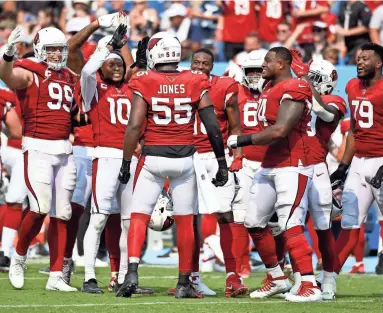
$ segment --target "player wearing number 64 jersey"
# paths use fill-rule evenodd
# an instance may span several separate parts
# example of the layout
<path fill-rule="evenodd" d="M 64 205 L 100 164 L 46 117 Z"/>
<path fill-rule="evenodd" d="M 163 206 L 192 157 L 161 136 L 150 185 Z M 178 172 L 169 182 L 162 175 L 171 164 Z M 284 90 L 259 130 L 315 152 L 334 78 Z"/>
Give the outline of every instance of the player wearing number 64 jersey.
<path fill-rule="evenodd" d="M 351 112 L 351 124 L 347 139 L 346 148 L 342 161 L 338 168 L 330 177 L 334 186 L 345 180 L 345 184 L 342 198 L 343 214 L 341 223 L 342 230 L 337 241 L 337 248 L 340 264 L 336 271 L 339 273 L 344 263 L 353 250 L 357 243 L 361 225 L 365 222 L 370 205 L 375 200 L 380 210 L 383 211 L 383 188 L 376 188 L 368 184 L 383 164 L 382 126 L 383 122 L 383 81 L 382 76 L 383 54 L 383 47 L 376 44 L 369 43 L 361 46 L 361 51 L 357 58 L 357 77 L 349 81 L 346 87 L 346 91 Z"/>
<path fill-rule="evenodd" d="M 65 35 L 59 30 L 52 27 L 44 28 L 37 33 L 33 43 L 35 58 L 18 60 L 13 64 L 13 58 L 16 51 L 16 45 L 20 40 L 21 28 L 17 27 L 10 35 L 5 51 L 0 64 L 0 77 L 10 88 L 15 89 L 20 102 L 23 122 L 23 130 L 22 147 L 24 155 L 24 166 L 25 178 L 30 206 L 30 210 L 22 222 L 16 252 L 12 258 L 9 274 L 11 285 L 20 290 L 24 284 L 24 273 L 26 257 L 29 245 L 40 230 L 46 215 L 50 215 L 50 225 L 48 233 L 48 242 L 50 250 L 50 275 L 46 286 L 46 290 L 77 291 L 62 280 L 62 271 L 67 232 L 67 222 L 71 217 L 71 207 L 70 203 L 75 185 L 76 173 L 69 136 L 71 128 L 71 119 L 73 95 L 73 88 L 77 77 L 65 68 L 68 55 L 68 47 Z"/>

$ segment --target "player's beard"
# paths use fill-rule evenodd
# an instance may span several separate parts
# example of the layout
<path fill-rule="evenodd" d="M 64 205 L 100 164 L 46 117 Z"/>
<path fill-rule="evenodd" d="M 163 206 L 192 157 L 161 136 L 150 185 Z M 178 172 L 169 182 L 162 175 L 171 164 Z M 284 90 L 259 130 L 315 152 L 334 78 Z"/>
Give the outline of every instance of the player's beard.
<path fill-rule="evenodd" d="M 366 75 L 362 76 L 361 77 L 358 73 L 357 77 L 360 79 L 365 80 L 371 80 L 375 75 L 375 71 L 374 69 L 369 71 L 368 72 Z"/>

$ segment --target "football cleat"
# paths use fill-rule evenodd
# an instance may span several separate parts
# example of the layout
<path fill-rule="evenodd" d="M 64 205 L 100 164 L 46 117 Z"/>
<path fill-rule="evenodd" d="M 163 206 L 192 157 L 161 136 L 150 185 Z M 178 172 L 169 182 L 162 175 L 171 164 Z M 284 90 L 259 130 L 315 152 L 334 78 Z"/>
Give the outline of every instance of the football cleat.
<path fill-rule="evenodd" d="M 227 297 L 235 297 L 241 295 L 245 295 L 248 291 L 248 287 L 243 284 L 243 280 L 242 279 L 238 274 L 234 273 L 232 274 L 226 278 L 225 295 Z"/>
<path fill-rule="evenodd" d="M 10 258 L 4 255 L 2 251 L 0 251 L 0 272 L 9 272 L 10 264 L 11 263 Z"/>
<path fill-rule="evenodd" d="M 294 279 L 291 279 L 291 277 L 289 277 L 289 281 L 294 281 L 294 283 L 290 290 L 287 292 L 283 294 L 279 294 L 280 298 L 281 298 L 285 299 L 287 295 L 292 294 L 296 295 L 298 293 L 301 283 L 301 274 L 298 272 L 294 273 L 293 274 Z"/>
<path fill-rule="evenodd" d="M 191 282 L 190 284 L 184 285 L 177 284 L 175 294 L 175 298 L 179 299 L 182 298 L 204 298 L 204 295 L 201 294 L 197 292 Z"/>
<path fill-rule="evenodd" d="M 124 282 L 116 293 L 116 297 L 131 297 L 131 296 L 136 290 L 138 286 L 138 273 L 136 272 L 128 272 L 125 277 L 125 278 Z"/>
<path fill-rule="evenodd" d="M 98 284 L 96 279 L 89 279 L 88 281 L 84 281 L 81 290 L 82 292 L 94 294 L 102 294 L 104 293 L 103 290 L 98 287 Z"/>
<path fill-rule="evenodd" d="M 357 265 L 354 265 L 349 273 L 352 274 L 365 274 L 365 270 L 364 265 L 365 264 L 361 263 Z"/>
<path fill-rule="evenodd" d="M 314 286 L 312 282 L 304 281 L 303 280 L 297 294 L 295 295 L 291 293 L 291 294 L 286 295 L 286 300 L 292 302 L 311 302 L 320 301 L 322 300 L 322 296 L 320 288 L 318 286 Z"/>
<path fill-rule="evenodd" d="M 73 292 L 78 291 L 77 288 L 72 287 L 70 286 L 64 281 L 62 276 L 50 276 L 46 285 L 46 287 L 45 289 L 49 291 L 54 291 Z"/>
<path fill-rule="evenodd" d="M 377 275 L 382 275 L 383 273 L 383 253 L 379 253 L 378 256 L 378 264 L 376 266 L 375 271 Z"/>
<path fill-rule="evenodd" d="M 269 274 L 267 272 L 266 278 L 262 281 L 263 287 L 254 291 L 250 294 L 250 298 L 256 298 L 260 299 L 270 297 L 277 294 L 282 294 L 288 292 L 291 288 L 291 284 L 287 276 L 283 276 L 275 278 L 274 278 Z"/>
<path fill-rule="evenodd" d="M 332 273 L 328 273 L 326 272 L 323 277 L 322 284 L 321 282 L 322 298 L 324 300 L 333 300 L 335 299 L 336 291 L 336 282 L 335 278 Z"/>
<path fill-rule="evenodd" d="M 68 284 L 70 283 L 71 275 L 74 271 L 74 261 L 70 259 L 71 260 L 64 260 L 63 264 L 63 268 L 62 270 L 63 276 L 62 276 L 64 281 Z"/>
<path fill-rule="evenodd" d="M 11 259 L 9 270 L 9 278 L 10 282 L 14 288 L 18 289 L 22 289 L 24 285 L 24 272 L 26 268 L 26 267 L 25 263 L 26 259 L 25 257 L 19 257 L 13 256 Z"/>
<path fill-rule="evenodd" d="M 216 294 L 216 292 L 210 289 L 207 285 L 202 282 L 199 276 L 194 276 L 196 277 L 191 276 L 190 279 L 193 286 L 197 293 L 201 294 L 205 296 L 215 296 Z"/>

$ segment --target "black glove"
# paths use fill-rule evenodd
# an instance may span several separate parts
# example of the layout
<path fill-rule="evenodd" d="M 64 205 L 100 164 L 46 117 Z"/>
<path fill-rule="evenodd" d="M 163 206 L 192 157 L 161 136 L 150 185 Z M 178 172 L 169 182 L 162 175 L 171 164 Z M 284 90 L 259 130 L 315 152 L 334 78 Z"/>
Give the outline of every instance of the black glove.
<path fill-rule="evenodd" d="M 126 43 L 126 39 L 125 41 L 124 39 L 127 32 L 127 26 L 121 23 L 115 31 L 112 38 L 108 44 L 108 45 L 112 46 L 113 50 L 118 50 L 122 48 Z"/>
<path fill-rule="evenodd" d="M 330 179 L 332 185 L 332 189 L 334 190 L 338 188 L 339 186 L 343 184 L 346 179 L 347 173 L 347 171 L 349 167 L 350 166 L 343 163 L 340 163 L 337 170 L 333 173 L 331 174 Z"/>
<path fill-rule="evenodd" d="M 131 175 L 130 172 L 130 168 L 131 160 L 128 161 L 128 160 L 123 159 L 118 178 L 121 183 L 123 184 L 127 184 L 129 180 Z"/>
<path fill-rule="evenodd" d="M 136 53 L 136 66 L 140 69 L 145 69 L 146 71 L 147 65 L 147 54 L 146 56 L 147 46 L 150 38 L 147 36 L 140 41 L 139 40 L 138 47 Z"/>
<path fill-rule="evenodd" d="M 223 160 L 218 161 L 219 167 L 219 168 L 216 174 L 216 177 L 212 179 L 212 183 L 217 187 L 220 187 L 225 185 L 228 181 L 228 173 L 229 173 L 226 161 L 225 159 Z"/>
<path fill-rule="evenodd" d="M 380 189 L 382 184 L 383 178 L 383 164 L 378 170 L 374 177 L 373 177 L 369 183 L 375 188 L 378 189 Z"/>

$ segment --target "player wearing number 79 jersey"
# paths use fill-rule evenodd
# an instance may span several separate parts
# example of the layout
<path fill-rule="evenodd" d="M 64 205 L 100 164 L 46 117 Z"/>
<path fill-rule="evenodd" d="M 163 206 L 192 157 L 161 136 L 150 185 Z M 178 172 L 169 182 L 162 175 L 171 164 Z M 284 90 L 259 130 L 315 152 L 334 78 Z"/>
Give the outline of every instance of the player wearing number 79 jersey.
<path fill-rule="evenodd" d="M 338 168 L 330 177 L 332 183 L 336 185 L 345 180 L 342 202 L 343 207 L 342 230 L 337 242 L 337 248 L 340 264 L 338 273 L 357 243 L 361 225 L 365 222 L 370 205 L 375 200 L 380 210 L 383 211 L 383 188 L 374 188 L 369 183 L 383 163 L 382 127 L 383 123 L 383 81 L 382 76 L 383 46 L 371 43 L 360 46 L 361 51 L 357 58 L 357 77 L 349 81 L 346 87 L 351 113 L 351 124 L 347 139 L 346 149 L 341 163 Z M 346 179 L 347 168 L 348 174 Z"/>
<path fill-rule="evenodd" d="M 72 153 L 72 148 L 69 138 L 71 127 L 71 119 L 73 92 L 76 77 L 65 67 L 68 56 L 68 47 L 65 35 L 59 30 L 52 27 L 44 28 L 37 33 L 33 43 L 35 58 L 17 60 L 13 65 L 13 57 L 16 50 L 16 44 L 20 39 L 21 28 L 17 27 L 11 34 L 0 64 L 0 77 L 10 88 L 15 89 L 20 102 L 23 122 L 23 129 L 22 148 L 24 155 L 24 166 L 25 178 L 30 206 L 30 210 L 22 222 L 16 252 L 12 258 L 9 274 L 11 285 L 20 290 L 24 284 L 24 271 L 27 252 L 32 239 L 37 235 L 40 230 L 46 215 L 50 214 L 50 225 L 48 233 L 48 242 L 50 250 L 50 275 L 46 286 L 46 290 L 77 291 L 62 280 L 62 271 L 67 232 L 67 222 L 71 217 L 71 198 L 75 186 L 76 170 Z"/>

